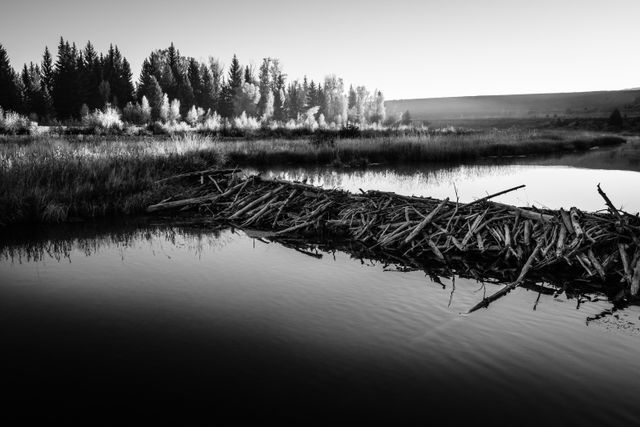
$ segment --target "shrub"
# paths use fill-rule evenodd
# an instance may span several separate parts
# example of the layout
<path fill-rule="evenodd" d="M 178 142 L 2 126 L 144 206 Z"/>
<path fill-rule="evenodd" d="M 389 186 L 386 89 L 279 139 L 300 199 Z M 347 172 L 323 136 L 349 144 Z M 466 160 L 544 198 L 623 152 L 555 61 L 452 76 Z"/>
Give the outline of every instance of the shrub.
<path fill-rule="evenodd" d="M 113 129 L 118 130 L 123 130 L 123 124 L 120 113 L 117 108 L 107 105 L 104 110 L 96 110 L 83 118 L 83 123 L 87 126 L 93 127 L 94 129 L 111 130 Z"/>
<path fill-rule="evenodd" d="M 623 119 L 621 114 L 619 110 L 616 108 L 612 113 L 609 118 L 608 122 L 609 126 L 616 128 L 618 128 L 622 127 L 623 123 Z"/>
<path fill-rule="evenodd" d="M 159 122 L 155 122 L 153 129 L 154 133 L 159 134 L 165 134 L 172 135 L 176 133 L 186 133 L 190 131 L 191 127 L 187 123 L 183 122 L 171 122 L 165 123 Z"/>
<path fill-rule="evenodd" d="M 12 111 L 3 112 L 3 111 L 0 107 L 0 133 L 15 134 L 24 134 L 29 133 L 31 127 L 31 123 L 28 118 L 17 113 Z"/>
<path fill-rule="evenodd" d="M 203 109 L 199 107 L 197 109 L 195 105 L 191 107 L 191 108 L 188 112 L 186 118 L 186 120 L 190 125 L 195 126 L 201 121 L 203 120 L 205 114 Z"/>
<path fill-rule="evenodd" d="M 248 117 L 245 111 L 238 117 L 234 118 L 233 125 L 236 129 L 244 131 L 254 131 L 260 129 L 261 125 L 259 121 L 253 117 Z"/>
<path fill-rule="evenodd" d="M 151 108 L 145 96 L 143 96 L 141 105 L 140 103 L 134 104 L 130 102 L 124 107 L 122 116 L 125 121 L 136 124 L 140 125 L 144 125 L 149 123 L 151 119 Z"/>
<path fill-rule="evenodd" d="M 202 131 L 216 132 L 222 129 L 223 125 L 223 120 L 220 115 L 215 112 L 211 113 L 213 114 L 208 114 L 204 119 L 203 123 L 201 123 L 197 126 L 197 130 Z"/>
<path fill-rule="evenodd" d="M 168 117 L 168 121 L 171 123 L 175 123 L 179 121 L 181 117 L 180 112 L 180 101 L 177 99 L 173 99 L 170 104 L 169 112 Z"/>

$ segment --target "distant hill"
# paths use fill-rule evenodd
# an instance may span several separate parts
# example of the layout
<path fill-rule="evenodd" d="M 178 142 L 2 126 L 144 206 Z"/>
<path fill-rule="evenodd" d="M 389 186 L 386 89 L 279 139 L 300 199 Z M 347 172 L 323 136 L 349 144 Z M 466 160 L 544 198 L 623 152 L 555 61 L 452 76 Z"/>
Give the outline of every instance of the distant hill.
<path fill-rule="evenodd" d="M 640 114 L 640 88 L 631 90 L 607 91 L 514 95 L 477 96 L 394 100 L 385 101 L 387 113 L 395 115 L 409 110 L 413 120 L 474 119 L 507 118 L 565 117 L 569 116 L 590 117 L 598 117 L 607 116 L 616 108 L 634 115 Z"/>

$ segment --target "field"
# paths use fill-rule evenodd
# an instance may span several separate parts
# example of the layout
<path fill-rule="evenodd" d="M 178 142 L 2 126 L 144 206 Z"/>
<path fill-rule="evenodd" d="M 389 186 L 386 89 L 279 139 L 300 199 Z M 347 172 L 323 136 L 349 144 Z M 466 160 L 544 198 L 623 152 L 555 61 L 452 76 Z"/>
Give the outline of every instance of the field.
<path fill-rule="evenodd" d="M 585 118 L 606 118 L 616 108 L 630 117 L 640 115 L 640 90 L 632 90 L 565 93 L 514 95 L 473 96 L 459 97 L 395 100 L 386 102 L 387 113 L 393 115 L 409 110 L 414 120 L 428 120 L 432 122 L 439 120 L 445 120 L 500 119 L 531 118 L 572 118 L 576 117 Z"/>
<path fill-rule="evenodd" d="M 148 206 L 180 191 L 172 181 L 157 183 L 160 179 L 177 174 L 216 167 L 252 166 L 256 167 L 288 164 L 305 165 L 330 164 L 336 167 L 362 167 L 374 163 L 396 164 L 416 162 L 447 163 L 471 161 L 488 156 L 527 155 L 585 150 L 598 146 L 621 144 L 624 140 L 611 134 L 567 131 L 545 132 L 514 130 L 465 133 L 437 133 L 410 136 L 332 139 L 276 139 L 268 140 L 222 139 L 192 134 L 170 138 L 64 137 L 9 137 L 0 142 L 0 224 L 32 222 L 57 222 L 106 216 L 138 214 Z"/>

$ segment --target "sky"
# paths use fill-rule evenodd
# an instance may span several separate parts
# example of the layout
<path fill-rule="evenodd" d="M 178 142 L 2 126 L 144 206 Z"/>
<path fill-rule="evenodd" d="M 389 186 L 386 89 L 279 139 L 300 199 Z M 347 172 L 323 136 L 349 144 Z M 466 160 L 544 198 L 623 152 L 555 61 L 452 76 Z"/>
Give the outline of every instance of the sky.
<path fill-rule="evenodd" d="M 382 89 L 386 99 L 398 99 L 499 94 L 566 92 L 622 89 L 640 86 L 640 0 L 371 0 L 367 1 L 329 0 L 322 1 L 290 0 L 195 1 L 87 0 L 2 0 L 0 7 L 0 41 L 8 51 L 14 68 L 21 68 L 25 62 L 40 61 L 46 44 L 55 56 L 59 36 L 84 46 L 89 39 L 99 51 L 106 51 L 110 43 L 116 44 L 131 63 L 136 82 L 144 58 L 154 49 L 165 48 L 173 41 L 182 54 L 204 60 L 212 55 L 228 65 L 235 52 L 243 65 L 259 66 L 263 57 L 278 57 L 290 79 L 306 76 L 317 81 L 333 73 L 350 84 Z"/>

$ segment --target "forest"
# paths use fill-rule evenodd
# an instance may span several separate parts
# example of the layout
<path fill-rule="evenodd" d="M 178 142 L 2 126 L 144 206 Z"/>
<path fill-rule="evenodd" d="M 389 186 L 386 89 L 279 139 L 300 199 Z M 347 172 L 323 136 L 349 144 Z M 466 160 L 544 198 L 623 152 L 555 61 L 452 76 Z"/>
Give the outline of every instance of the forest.
<path fill-rule="evenodd" d="M 247 130 L 265 128 L 339 129 L 348 125 L 375 128 L 410 120 L 408 114 L 391 118 L 386 116 L 383 93 L 378 90 L 370 91 L 363 86 L 345 88 L 343 80 L 333 75 L 325 77 L 323 82 L 309 81 L 306 76 L 301 79 L 289 79 L 278 58 L 265 57 L 258 68 L 252 65 L 242 65 L 235 54 L 226 70 L 219 59 L 210 56 L 206 62 L 182 55 L 172 42 L 168 48 L 153 51 L 143 62 L 138 80 L 134 83 L 130 63 L 117 46 L 111 45 L 106 53 L 98 52 L 90 41 L 82 48 L 60 37 L 55 59 L 47 46 L 39 63 L 24 64 L 20 72 L 13 69 L 6 49 L 0 43 L 0 125 L 6 132 L 19 131 L 33 122 L 42 125 L 80 125 L 105 129 L 121 129 L 126 125 L 148 126 L 156 130 L 173 131 L 192 128 L 214 131 L 230 126 Z"/>

